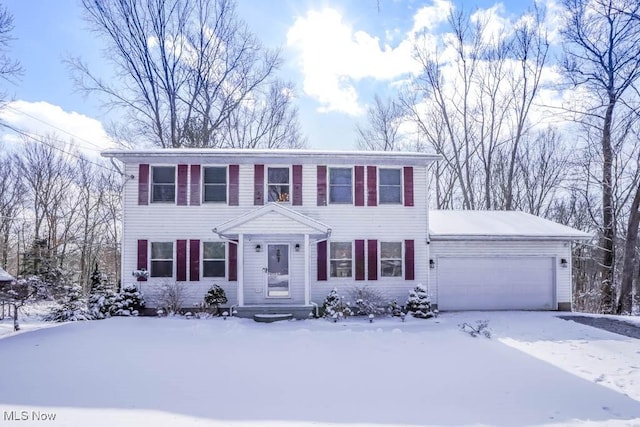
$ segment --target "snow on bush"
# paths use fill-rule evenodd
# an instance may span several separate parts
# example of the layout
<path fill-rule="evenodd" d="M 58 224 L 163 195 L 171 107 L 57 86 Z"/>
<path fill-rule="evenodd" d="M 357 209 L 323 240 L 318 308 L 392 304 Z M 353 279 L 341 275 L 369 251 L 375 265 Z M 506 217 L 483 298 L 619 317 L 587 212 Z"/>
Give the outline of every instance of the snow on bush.
<path fill-rule="evenodd" d="M 224 289 L 215 283 L 207 292 L 204 297 L 204 301 L 207 306 L 213 309 L 213 314 L 218 314 L 218 308 L 219 306 L 228 302 Z"/>
<path fill-rule="evenodd" d="M 139 292 L 135 285 L 129 284 L 124 287 L 120 293 L 116 294 L 113 303 L 110 307 L 109 314 L 113 316 L 138 316 L 141 310 L 144 308 L 145 304 L 143 294 Z"/>
<path fill-rule="evenodd" d="M 431 306 L 431 299 L 424 285 L 418 283 L 414 289 L 410 291 L 406 305 L 406 310 L 417 318 L 430 318 L 435 316 Z"/>
<path fill-rule="evenodd" d="M 344 302 L 342 297 L 340 297 L 336 288 L 333 288 L 325 299 L 323 303 L 322 308 L 323 317 L 326 318 L 332 319 L 336 321 L 340 318 L 346 317 L 352 314 L 351 307 L 350 309 L 349 304 Z"/>
<path fill-rule="evenodd" d="M 165 314 L 168 315 L 181 314 L 184 303 L 185 288 L 183 283 L 179 282 L 170 282 L 165 284 L 161 287 L 158 299 L 159 306 L 163 309 Z"/>
<path fill-rule="evenodd" d="M 385 310 L 386 302 L 382 294 L 378 290 L 366 287 L 356 287 L 350 291 L 350 295 L 354 302 L 354 310 L 356 315 L 368 315 L 382 314 Z"/>
<path fill-rule="evenodd" d="M 58 322 L 92 320 L 93 318 L 87 307 L 87 301 L 82 294 L 82 290 L 79 284 L 62 285 L 60 297 L 58 299 L 58 306 L 55 307 L 46 318 L 46 320 Z"/>
<path fill-rule="evenodd" d="M 491 338 L 491 333 L 488 327 L 489 320 L 476 320 L 476 326 L 472 326 L 472 325 L 466 322 L 459 325 L 460 329 L 464 332 L 469 334 L 470 336 L 475 337 L 481 334 L 487 338 Z"/>
<path fill-rule="evenodd" d="M 103 319 L 110 316 L 118 294 L 113 290 L 114 286 L 108 281 L 107 276 L 99 272 L 96 265 L 96 268 L 91 276 L 91 287 L 88 299 L 88 308 L 91 315 L 94 319 Z"/>

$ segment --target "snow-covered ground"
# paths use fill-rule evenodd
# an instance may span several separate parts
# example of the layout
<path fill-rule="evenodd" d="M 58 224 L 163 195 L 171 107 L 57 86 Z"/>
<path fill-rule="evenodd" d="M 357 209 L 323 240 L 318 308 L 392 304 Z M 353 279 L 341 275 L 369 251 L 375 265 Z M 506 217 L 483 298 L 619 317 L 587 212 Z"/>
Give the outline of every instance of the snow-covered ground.
<path fill-rule="evenodd" d="M 263 324 L 244 319 L 122 318 L 68 324 L 0 338 L 0 425 L 13 425 L 11 419 L 25 419 L 14 425 L 91 426 L 247 426 L 396 425 L 599 426 L 640 425 L 640 341 L 554 317 L 558 313 L 512 312 L 477 313 L 446 313 L 433 320 L 380 319 L 371 324 L 365 319 L 352 319 L 336 324 L 321 320 L 292 321 Z M 487 319 L 493 338 L 472 337 L 460 331 L 458 324 Z M 54 421 L 37 420 L 44 417 L 56 416 Z"/>

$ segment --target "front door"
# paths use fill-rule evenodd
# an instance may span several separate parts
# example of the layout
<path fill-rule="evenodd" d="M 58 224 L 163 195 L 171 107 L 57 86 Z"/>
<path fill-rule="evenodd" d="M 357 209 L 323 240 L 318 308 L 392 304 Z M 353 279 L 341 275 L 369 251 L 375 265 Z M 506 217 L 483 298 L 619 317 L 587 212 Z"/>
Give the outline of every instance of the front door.
<path fill-rule="evenodd" d="M 267 288 L 267 297 L 274 298 L 287 298 L 290 296 L 289 281 L 289 244 L 267 244 L 268 267 Z"/>

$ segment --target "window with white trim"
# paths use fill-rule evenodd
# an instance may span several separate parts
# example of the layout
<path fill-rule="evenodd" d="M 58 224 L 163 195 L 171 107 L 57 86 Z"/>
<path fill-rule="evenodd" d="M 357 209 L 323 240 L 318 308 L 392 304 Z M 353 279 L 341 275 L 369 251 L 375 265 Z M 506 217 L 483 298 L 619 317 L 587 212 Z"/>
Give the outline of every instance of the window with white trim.
<path fill-rule="evenodd" d="M 175 166 L 153 166 L 152 168 L 151 191 L 152 193 L 151 202 L 175 202 L 175 193 L 176 195 L 175 184 L 176 180 L 175 173 Z"/>
<path fill-rule="evenodd" d="M 288 167 L 269 167 L 267 171 L 267 182 L 268 202 L 290 202 L 290 172 Z"/>
<path fill-rule="evenodd" d="M 227 168 L 223 166 L 221 167 L 204 167 L 203 188 L 203 202 L 227 202 Z"/>
<path fill-rule="evenodd" d="M 402 204 L 402 186 L 401 169 L 379 169 L 379 204 Z"/>
<path fill-rule="evenodd" d="M 330 245 L 329 255 L 330 261 L 330 276 L 339 278 L 344 277 L 352 277 L 353 253 L 351 242 L 331 242 Z"/>
<path fill-rule="evenodd" d="M 352 168 L 329 168 L 329 202 L 338 204 L 342 203 L 347 204 L 351 204 L 353 200 L 353 172 Z"/>
<path fill-rule="evenodd" d="M 150 277 L 173 277 L 173 242 L 151 242 L 150 273 Z"/>
<path fill-rule="evenodd" d="M 216 277 L 221 278 L 225 277 L 226 255 L 226 244 L 223 242 L 203 242 L 203 277 Z"/>
<path fill-rule="evenodd" d="M 402 277 L 402 242 L 380 242 L 380 277 Z"/>

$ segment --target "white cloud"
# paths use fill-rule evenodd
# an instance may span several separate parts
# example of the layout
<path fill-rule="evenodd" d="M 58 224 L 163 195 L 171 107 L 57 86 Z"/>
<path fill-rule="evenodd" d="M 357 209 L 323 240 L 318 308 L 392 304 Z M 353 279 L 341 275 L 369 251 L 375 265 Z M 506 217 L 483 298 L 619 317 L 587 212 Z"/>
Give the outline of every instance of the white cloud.
<path fill-rule="evenodd" d="M 448 0 L 433 0 L 433 6 L 425 6 L 419 9 L 414 16 L 414 25 L 412 31 L 415 32 L 419 32 L 425 30 L 433 32 L 441 24 L 447 21 L 450 12 L 454 6 L 452 2 Z"/>
<path fill-rule="evenodd" d="M 75 148 L 88 157 L 97 158 L 101 150 L 118 147 L 116 143 L 108 136 L 100 121 L 76 112 L 67 112 L 60 107 L 43 101 L 39 102 L 30 102 L 18 100 L 7 104 L 0 112 L 0 120 L 10 126 L 35 137 L 46 136 L 54 136 L 56 141 L 67 150 Z M 18 144 L 24 139 L 20 135 L 8 128 L 4 128 L 4 134 L 0 137 L 4 144 Z"/>

